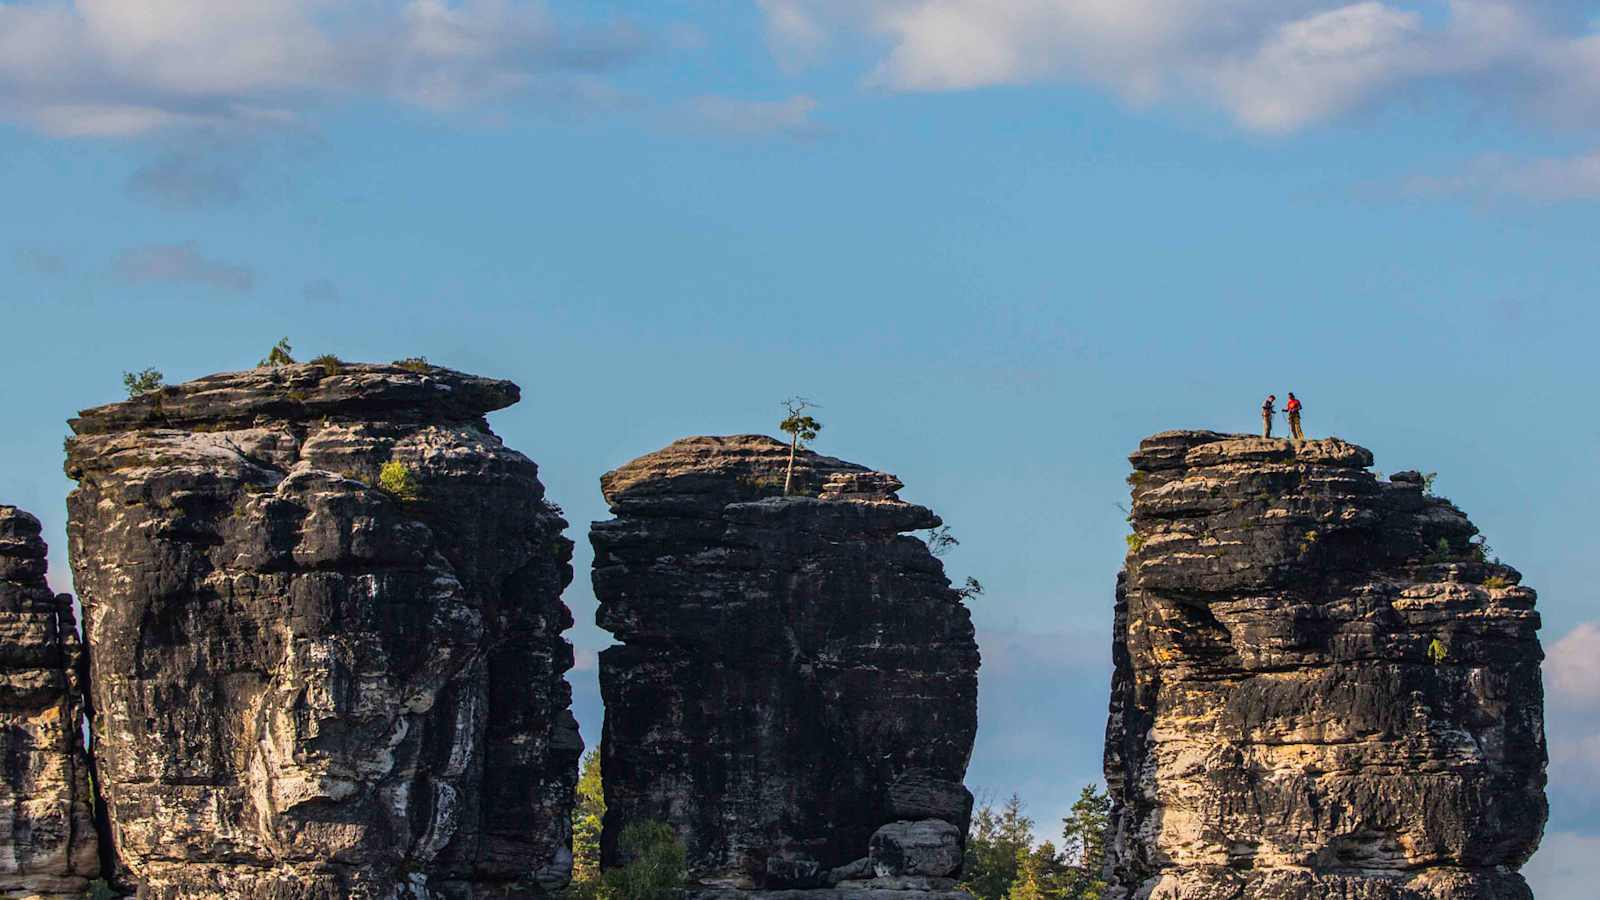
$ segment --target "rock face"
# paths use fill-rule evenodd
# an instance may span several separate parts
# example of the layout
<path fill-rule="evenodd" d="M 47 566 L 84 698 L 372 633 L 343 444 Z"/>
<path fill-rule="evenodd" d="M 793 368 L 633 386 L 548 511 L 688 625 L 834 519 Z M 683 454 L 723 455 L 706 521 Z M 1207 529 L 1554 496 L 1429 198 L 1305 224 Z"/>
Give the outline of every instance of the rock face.
<path fill-rule="evenodd" d="M 10 898 L 81 897 L 100 870 L 88 765 L 81 728 L 83 708 L 81 673 L 82 656 L 70 596 L 53 594 L 46 582 L 47 550 L 37 518 L 12 506 L 0 505 L 0 686 L 0 759 L 5 763 L 0 788 L 0 895 Z"/>
<path fill-rule="evenodd" d="M 86 614 L 100 789 L 109 814 L 120 879 L 139 889 L 141 898 L 440 898 L 535 897 L 567 880 L 571 865 L 569 817 L 580 747 L 564 677 L 573 653 L 560 634 L 572 621 L 558 595 L 571 578 L 571 545 L 529 459 L 503 446 L 482 417 L 519 399 L 516 385 L 436 368 L 339 364 L 289 366 L 213 376 L 80 414 L 68 447 L 70 551 Z"/>
<path fill-rule="evenodd" d="M 1370 452 L 1337 440 L 1291 442 L 1199 432 L 1168 432 L 1146 439 L 1134 455 L 1131 549 L 1119 583 L 1106 772 L 1114 805 L 1109 868 L 1114 896 L 1184 900 L 1335 898 L 1339 900 L 1453 900 L 1532 897 L 1517 869 L 1539 843 L 1546 815 L 1542 691 L 1535 596 L 1513 568 L 1485 558 L 1474 527 L 1452 503 L 1429 495 L 1418 473 L 1401 473 L 1384 483 L 1368 471 Z"/>
<path fill-rule="evenodd" d="M 898 500 L 899 479 L 814 453 L 799 454 L 793 496 L 781 496 L 788 446 L 763 436 L 685 438 L 603 476 L 601 485 L 615 518 L 592 526 L 597 621 L 623 643 L 601 652 L 599 677 L 607 711 L 601 752 L 607 807 L 602 844 L 606 864 L 617 863 L 616 840 L 623 824 L 640 819 L 666 820 L 686 842 L 691 876 L 704 888 L 742 889 L 832 888 L 837 896 L 872 897 L 877 890 L 950 891 L 973 798 L 961 784 L 975 737 L 977 650 L 968 612 L 924 541 L 902 533 L 941 524 L 930 510 Z"/>

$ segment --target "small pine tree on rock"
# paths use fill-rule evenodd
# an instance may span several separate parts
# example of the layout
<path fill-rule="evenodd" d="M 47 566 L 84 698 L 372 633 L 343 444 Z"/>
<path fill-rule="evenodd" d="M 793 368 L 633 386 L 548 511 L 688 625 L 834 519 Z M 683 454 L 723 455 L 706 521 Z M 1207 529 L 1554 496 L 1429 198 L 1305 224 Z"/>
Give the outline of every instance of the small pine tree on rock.
<path fill-rule="evenodd" d="M 779 424 L 780 430 L 791 435 L 791 444 L 784 484 L 784 495 L 788 496 L 791 492 L 793 471 L 797 452 L 807 442 L 815 439 L 823 428 L 822 424 L 812 416 L 804 413 L 806 409 L 820 408 L 818 405 L 802 397 L 791 397 L 783 402 L 787 415 Z"/>
<path fill-rule="evenodd" d="M 296 364 L 296 360 L 292 357 L 292 348 L 286 335 L 272 347 L 267 356 L 258 363 L 258 367 L 275 367 Z"/>

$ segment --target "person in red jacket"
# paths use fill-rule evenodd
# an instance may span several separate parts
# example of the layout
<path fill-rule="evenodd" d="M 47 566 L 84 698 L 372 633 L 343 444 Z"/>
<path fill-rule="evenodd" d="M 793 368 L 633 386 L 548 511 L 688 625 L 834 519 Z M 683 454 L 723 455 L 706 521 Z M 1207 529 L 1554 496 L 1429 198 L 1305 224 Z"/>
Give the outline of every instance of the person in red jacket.
<path fill-rule="evenodd" d="M 1289 392 L 1288 399 L 1285 409 L 1293 439 L 1297 441 L 1303 441 L 1304 437 L 1301 427 L 1301 415 L 1302 405 L 1293 392 Z"/>
<path fill-rule="evenodd" d="M 1268 395 L 1262 406 L 1261 411 L 1263 426 L 1263 437 L 1271 439 L 1272 435 L 1273 420 L 1276 412 L 1275 407 L 1276 395 Z"/>

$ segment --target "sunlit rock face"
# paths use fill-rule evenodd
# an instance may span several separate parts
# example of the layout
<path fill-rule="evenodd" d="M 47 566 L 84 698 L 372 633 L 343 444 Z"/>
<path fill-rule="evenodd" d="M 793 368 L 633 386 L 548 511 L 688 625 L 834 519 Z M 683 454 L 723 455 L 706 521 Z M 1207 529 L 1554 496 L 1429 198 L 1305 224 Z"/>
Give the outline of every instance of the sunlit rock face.
<path fill-rule="evenodd" d="M 531 898 L 566 882 L 571 864 L 569 815 L 580 747 L 564 676 L 573 653 L 560 634 L 572 621 L 559 596 L 572 574 L 560 511 L 546 502 L 534 462 L 502 445 L 482 417 L 519 399 L 516 385 L 426 366 L 297 365 L 212 376 L 80 414 L 68 447 L 70 552 L 90 646 L 95 753 L 121 880 L 145 898 Z"/>
<path fill-rule="evenodd" d="M 621 643 L 601 653 L 600 676 L 606 712 L 602 750 L 607 809 L 602 850 L 609 865 L 618 861 L 616 842 L 622 825 L 641 818 L 667 821 L 685 841 L 692 876 L 702 892 L 807 889 L 838 897 L 897 896 L 878 891 L 916 891 L 952 896 L 971 799 L 962 782 L 975 737 L 978 653 L 968 612 L 924 540 L 905 533 L 941 523 L 929 509 L 898 500 L 898 478 L 802 450 L 790 496 L 782 496 L 789 447 L 767 436 L 689 437 L 604 475 L 601 485 L 615 518 L 592 526 L 597 621 Z"/>
<path fill-rule="evenodd" d="M 70 595 L 52 593 L 46 580 L 47 552 L 38 518 L 13 506 L 0 505 L 0 762 L 0 896 L 11 898 L 81 897 L 100 871 L 88 762 L 83 743 L 82 656 Z"/>
<path fill-rule="evenodd" d="M 1130 553 L 1118 585 L 1106 772 L 1114 805 L 1109 871 L 1113 897 L 1182 900 L 1333 898 L 1337 900 L 1454 900 L 1532 897 L 1517 869 L 1538 846 L 1547 813 L 1538 613 L 1518 573 L 1472 543 L 1477 530 L 1455 505 L 1429 494 L 1415 471 L 1378 479 L 1368 450 L 1333 439 L 1302 443 L 1181 430 L 1154 435 L 1133 456 Z"/>

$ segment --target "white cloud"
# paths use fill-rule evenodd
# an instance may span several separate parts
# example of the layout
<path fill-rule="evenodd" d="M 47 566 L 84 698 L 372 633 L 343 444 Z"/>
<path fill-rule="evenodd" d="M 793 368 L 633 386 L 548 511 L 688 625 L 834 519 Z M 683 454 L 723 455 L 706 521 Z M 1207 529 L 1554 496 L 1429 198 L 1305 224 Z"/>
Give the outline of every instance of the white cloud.
<path fill-rule="evenodd" d="M 862 35 L 882 48 L 870 81 L 894 90 L 939 91 L 1064 80 L 1102 86 L 1135 103 L 1200 101 L 1223 110 L 1245 128 L 1273 132 L 1296 130 L 1405 93 L 1440 87 L 1557 122 L 1584 125 L 1600 110 L 1600 37 L 1571 0 L 1433 0 L 1424 3 L 1306 0 L 761 0 L 774 53 L 789 64 L 818 52 L 844 34 Z"/>
<path fill-rule="evenodd" d="M 782 65 L 788 69 L 796 69 L 814 62 L 826 48 L 828 37 L 825 28 L 807 8 L 807 0 L 758 0 L 758 4 L 765 14 L 769 44 Z"/>
<path fill-rule="evenodd" d="M 292 119 L 318 103 L 378 97 L 441 111 L 484 103 L 538 89 L 570 95 L 563 82 L 584 81 L 635 56 L 642 48 L 642 36 L 628 25 L 572 26 L 557 23 L 538 0 L 229 0 L 223 15 L 213 0 L 26 0 L 0 5 L 0 116 L 55 135 L 105 137 L 139 134 L 176 125 L 278 122 Z"/>
<path fill-rule="evenodd" d="M 752 101 L 719 96 L 703 96 L 690 103 L 690 117 L 699 128 L 728 136 L 752 138 L 777 137 L 804 139 L 819 137 L 826 133 L 826 129 L 814 120 L 813 115 L 819 104 L 810 96 L 798 96 L 776 101 Z"/>
<path fill-rule="evenodd" d="M 1556 699 L 1579 706 L 1595 704 L 1595 712 L 1600 712 L 1600 621 L 1580 624 L 1549 649 L 1545 665 L 1546 679 Z"/>
<path fill-rule="evenodd" d="M 254 289 L 256 275 L 252 268 L 205 257 L 193 241 L 180 244 L 157 244 L 131 248 L 114 259 L 112 269 L 118 276 L 131 283 L 188 283 L 243 293 Z"/>
<path fill-rule="evenodd" d="M 1545 835 L 1537 852 L 1522 870 L 1533 890 L 1533 894 L 1540 900 L 1591 900 L 1595 895 L 1595 885 L 1600 882 L 1600 836 L 1596 836 L 1557 831 Z"/>
<path fill-rule="evenodd" d="M 1543 672 L 1547 689 L 1546 728 L 1550 757 L 1552 823 L 1562 827 L 1580 826 L 1590 831 L 1600 831 L 1600 621 L 1581 624 L 1548 648 Z"/>
<path fill-rule="evenodd" d="M 1525 160 L 1499 155 L 1482 157 L 1458 172 L 1441 176 L 1418 176 L 1408 180 L 1405 186 L 1409 193 L 1425 196 L 1448 195 L 1472 195 L 1493 198 L 1511 198 L 1540 201 L 1600 200 L 1600 150 L 1586 155 Z M 1600 662 L 1596 662 L 1596 675 L 1600 678 Z"/>

